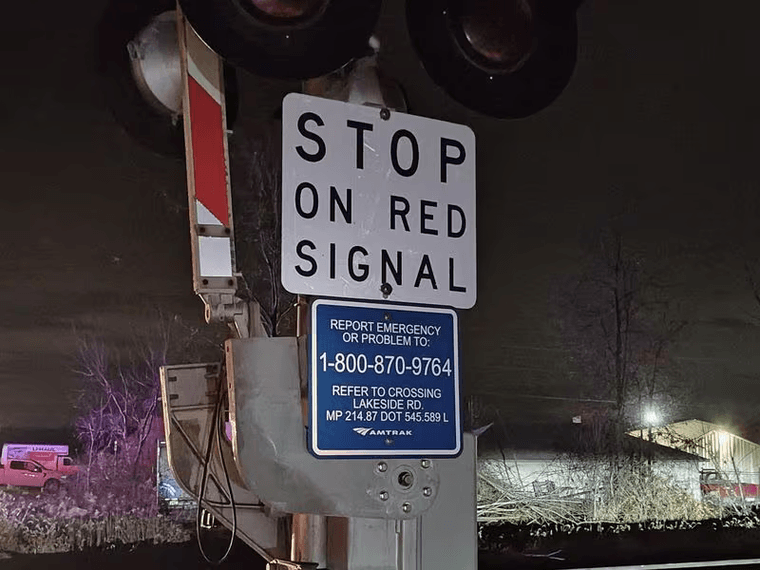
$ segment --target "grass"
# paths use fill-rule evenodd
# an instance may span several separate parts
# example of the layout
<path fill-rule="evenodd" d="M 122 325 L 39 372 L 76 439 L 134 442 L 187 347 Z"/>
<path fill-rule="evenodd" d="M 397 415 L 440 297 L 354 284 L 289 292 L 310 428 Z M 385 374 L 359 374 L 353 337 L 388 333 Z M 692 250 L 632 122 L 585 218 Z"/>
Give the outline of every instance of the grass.
<path fill-rule="evenodd" d="M 112 493 L 97 497 L 91 494 L 81 495 L 62 493 L 51 495 L 35 492 L 0 492 L 0 552 L 27 553 L 56 553 L 78 551 L 118 545 L 173 543 L 186 542 L 192 537 L 189 527 L 176 517 L 159 514 L 156 508 L 137 501 L 129 501 Z"/>

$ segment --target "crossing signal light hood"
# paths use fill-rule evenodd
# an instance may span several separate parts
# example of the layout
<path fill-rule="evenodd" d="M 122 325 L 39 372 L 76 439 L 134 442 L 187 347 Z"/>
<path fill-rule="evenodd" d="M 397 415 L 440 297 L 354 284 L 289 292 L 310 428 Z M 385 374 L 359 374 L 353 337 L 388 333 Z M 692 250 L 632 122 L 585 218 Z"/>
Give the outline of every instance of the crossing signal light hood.
<path fill-rule="evenodd" d="M 569 82 L 576 63 L 577 41 L 576 12 L 579 2 L 575 0 L 406 0 L 407 23 L 412 42 L 429 76 L 453 98 L 469 108 L 487 115 L 499 118 L 520 118 L 534 114 L 552 103 L 562 92 Z"/>

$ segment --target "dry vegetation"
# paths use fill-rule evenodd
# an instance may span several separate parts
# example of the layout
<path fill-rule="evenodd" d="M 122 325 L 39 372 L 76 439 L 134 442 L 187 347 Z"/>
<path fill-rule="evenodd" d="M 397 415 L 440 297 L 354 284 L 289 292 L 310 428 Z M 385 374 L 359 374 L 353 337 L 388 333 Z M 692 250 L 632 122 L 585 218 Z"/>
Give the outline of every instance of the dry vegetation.
<path fill-rule="evenodd" d="M 508 522 L 512 523 L 561 522 L 580 522 L 583 518 L 584 503 L 586 499 L 585 492 L 575 492 L 565 488 L 558 488 L 543 494 L 537 494 L 532 484 L 525 484 L 520 481 L 515 481 L 506 462 L 491 461 L 479 464 L 477 488 L 477 511 L 478 521 L 482 523 Z"/>
<path fill-rule="evenodd" d="M 140 543 L 185 542 L 192 537 L 187 525 L 177 516 L 163 516 L 158 509 L 154 453 L 160 436 L 159 367 L 169 361 L 184 361 L 187 354 L 218 356 L 221 331 L 203 333 L 185 325 L 178 317 L 169 318 L 157 313 L 154 328 L 134 332 L 133 346 L 123 347 L 107 345 L 104 333 L 80 336 L 77 372 L 82 381 L 75 430 L 82 448 L 80 456 L 74 459 L 81 469 L 77 476 L 67 481 L 60 493 L 50 494 L 32 490 L 0 490 L 0 552 L 41 553 L 63 552 Z"/>
<path fill-rule="evenodd" d="M 181 522 L 171 517 L 160 516 L 154 509 L 146 509 L 144 505 L 136 504 L 127 507 L 127 501 L 113 496 L 96 497 L 93 493 L 76 497 L 68 494 L 50 495 L 31 492 L 0 492 L 0 551 L 23 553 L 44 553 L 65 552 L 146 542 L 154 543 L 185 542 L 191 538 L 189 531 Z"/>
<path fill-rule="evenodd" d="M 585 523 L 635 523 L 651 521 L 702 520 L 722 516 L 720 505 L 698 500 L 670 477 L 654 471 L 645 463 L 628 462 L 614 467 L 590 461 L 558 459 L 550 464 L 541 474 L 540 480 L 563 482 L 557 485 L 543 486 L 521 481 L 518 473 L 507 462 L 493 461 L 480 463 L 478 478 L 478 520 L 482 523 L 544 524 Z"/>

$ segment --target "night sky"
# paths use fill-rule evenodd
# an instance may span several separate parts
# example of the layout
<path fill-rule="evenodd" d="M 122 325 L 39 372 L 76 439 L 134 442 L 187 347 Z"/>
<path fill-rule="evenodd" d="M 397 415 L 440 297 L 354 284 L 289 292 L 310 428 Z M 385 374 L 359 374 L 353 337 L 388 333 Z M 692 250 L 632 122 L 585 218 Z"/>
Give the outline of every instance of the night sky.
<path fill-rule="evenodd" d="M 478 303 L 462 315 L 465 393 L 497 393 L 506 416 L 519 408 L 525 418 L 550 400 L 525 396 L 578 397 L 560 340 L 552 326 L 552 297 L 557 282 L 580 269 L 582 236 L 625 206 L 629 221 L 625 237 L 672 282 L 673 295 L 688 316 L 689 326 L 672 354 L 698 403 L 682 414 L 749 427 L 758 421 L 760 353 L 760 312 L 747 283 L 743 265 L 754 249 L 757 174 L 760 87 L 755 29 L 760 7 L 751 1 L 720 9 L 706 1 L 612 3 L 588 0 L 579 10 L 579 57 L 575 75 L 563 95 L 547 110 L 521 121 L 498 121 L 473 114 L 448 98 L 424 74 L 406 36 L 402 2 L 387 1 L 379 27 L 385 70 L 404 84 L 412 113 L 471 125 L 478 140 Z M 101 0 L 78 2 L 74 13 L 66 3 L 17 4 L 13 18 L 3 18 L 1 40 L 6 59 L 0 111 L 0 170 L 3 174 L 4 211 L 0 263 L 3 296 L 0 305 L 0 428 L 63 428 L 71 422 L 78 381 L 73 371 L 76 346 L 73 330 L 102 330 L 115 341 L 146 324 L 145 307 L 157 306 L 194 324 L 202 319 L 203 305 L 192 293 L 187 219 L 181 209 L 185 182 L 183 163 L 154 155 L 134 142 L 115 124 L 102 100 L 92 54 L 96 22 L 106 3 Z M 241 119 L 230 144 L 275 111 L 288 85 L 261 81 L 241 73 Z"/>

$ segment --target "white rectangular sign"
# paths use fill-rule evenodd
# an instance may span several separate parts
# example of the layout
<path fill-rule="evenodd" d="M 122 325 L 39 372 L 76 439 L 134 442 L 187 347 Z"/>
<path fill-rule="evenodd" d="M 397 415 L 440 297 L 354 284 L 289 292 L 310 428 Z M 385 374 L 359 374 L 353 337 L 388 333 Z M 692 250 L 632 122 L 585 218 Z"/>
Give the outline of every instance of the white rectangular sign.
<path fill-rule="evenodd" d="M 282 284 L 289 292 L 309 295 L 404 302 L 471 308 L 476 302 L 475 137 L 469 127 L 396 112 L 297 94 L 288 94 L 283 103 L 282 212 Z"/>

